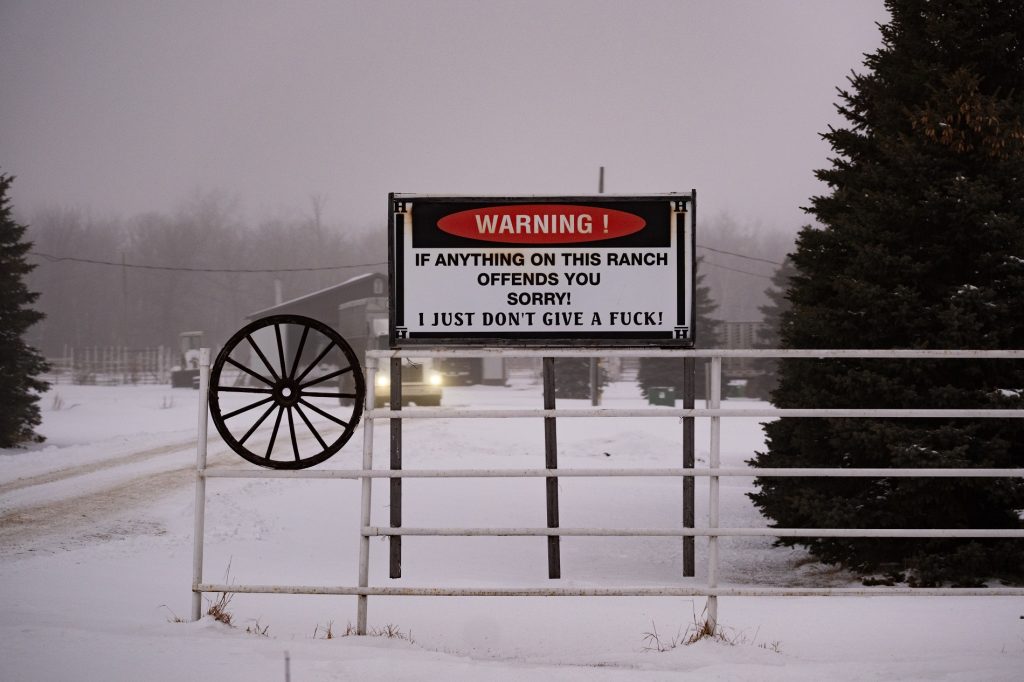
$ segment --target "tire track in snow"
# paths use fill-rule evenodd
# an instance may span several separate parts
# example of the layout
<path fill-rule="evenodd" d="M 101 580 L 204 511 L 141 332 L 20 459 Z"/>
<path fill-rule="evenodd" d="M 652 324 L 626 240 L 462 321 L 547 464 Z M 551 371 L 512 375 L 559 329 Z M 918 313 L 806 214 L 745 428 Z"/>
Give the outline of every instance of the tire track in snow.
<path fill-rule="evenodd" d="M 176 464 L 171 468 L 154 472 L 137 473 L 112 485 L 82 494 L 75 494 L 61 499 L 27 507 L 22 507 L 0 515 L 0 546 L 7 552 L 18 553 L 43 550 L 68 549 L 93 542 L 110 540 L 120 536 L 139 535 L 161 535 L 166 532 L 161 523 L 147 518 L 145 510 L 157 500 L 175 493 L 195 483 L 195 464 Z M 208 468 L 225 468 L 235 465 L 235 459 L 227 448 L 208 454 Z M 167 445 L 166 452 L 153 454 L 150 450 L 144 451 L 152 456 L 172 453 L 176 451 Z M 122 465 L 134 464 L 138 460 L 127 459 Z"/>
<path fill-rule="evenodd" d="M 89 474 L 126 464 L 132 464 L 144 461 L 161 455 L 173 453 L 191 447 L 195 447 L 195 439 L 174 443 L 90 463 L 59 469 L 41 474 L 19 478 L 0 485 L 0 495 L 33 486 L 55 482 L 75 477 Z"/>
<path fill-rule="evenodd" d="M 183 465 L 175 462 L 172 468 L 154 472 L 139 472 L 100 489 L 10 511 L 0 515 L 0 547 L 5 555 L 70 548 L 132 535 L 163 535 L 166 531 L 158 521 L 147 520 L 145 514 L 137 514 L 156 501 L 195 483 L 195 465 L 193 461 Z M 9 492 L 37 485 L 62 481 L 120 467 L 132 466 L 142 461 L 195 448 L 193 440 L 152 448 L 110 459 L 9 482 L 0 492 Z M 210 443 L 206 465 L 211 469 L 238 468 L 251 466 L 218 440 Z M 312 441 L 312 435 L 297 436 L 298 443 Z"/>
<path fill-rule="evenodd" d="M 16 554 L 47 549 L 67 549 L 94 541 L 132 534 L 164 534 L 164 530 L 158 523 L 136 519 L 123 519 L 126 513 L 163 495 L 169 494 L 194 479 L 194 467 L 182 467 L 127 481 L 116 486 L 92 493 L 34 507 L 20 509 L 0 516 L 0 545 Z"/>
<path fill-rule="evenodd" d="M 175 453 L 179 451 L 196 448 L 196 438 L 172 443 L 85 464 L 58 469 L 40 474 L 22 477 L 0 484 L 0 495 L 31 487 L 91 474 L 127 464 L 136 464 L 163 455 Z M 301 433 L 296 436 L 299 443 L 307 443 L 312 439 L 309 433 Z M 270 429 L 266 428 L 256 433 L 262 433 Z M 219 438 L 212 442 L 222 444 Z"/>

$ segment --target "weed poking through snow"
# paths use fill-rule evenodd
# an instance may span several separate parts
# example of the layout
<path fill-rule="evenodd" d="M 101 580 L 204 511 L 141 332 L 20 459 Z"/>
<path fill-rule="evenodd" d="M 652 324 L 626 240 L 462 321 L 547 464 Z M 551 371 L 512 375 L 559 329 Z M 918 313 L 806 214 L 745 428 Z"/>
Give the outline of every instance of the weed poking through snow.
<path fill-rule="evenodd" d="M 206 615 L 212 616 L 217 621 L 229 626 L 232 626 L 232 614 L 228 611 L 228 607 L 235 593 L 220 592 L 216 600 L 212 601 Z"/>
<path fill-rule="evenodd" d="M 645 642 L 644 651 L 650 651 L 665 652 L 676 648 L 680 643 L 680 633 L 677 632 L 677 635 L 670 640 L 663 640 L 658 632 L 655 624 L 652 619 L 652 627 L 650 632 L 643 633 L 643 641 Z"/>
<path fill-rule="evenodd" d="M 757 643 L 757 632 L 752 639 L 744 633 L 714 625 L 706 617 L 706 613 L 702 619 L 698 619 L 695 612 L 693 622 L 684 632 L 678 633 L 670 639 L 663 638 L 652 620 L 651 631 L 642 633 L 643 651 L 665 652 L 675 649 L 680 646 L 687 646 L 695 644 L 703 640 L 707 640 L 732 646 L 743 645 L 749 645 L 777 653 L 781 653 L 780 641 L 764 642 Z"/>
<path fill-rule="evenodd" d="M 211 616 L 217 621 L 229 626 L 232 626 L 232 615 L 227 609 L 235 593 L 221 592 L 216 599 L 211 604 L 207 611 L 207 615 Z M 225 584 L 229 583 L 229 577 L 231 565 L 230 559 L 224 575 Z"/>
<path fill-rule="evenodd" d="M 246 627 L 246 633 L 253 634 L 259 636 L 265 637 L 269 637 L 268 633 L 269 625 L 261 627 L 259 619 L 256 619 L 254 624 Z"/>
<path fill-rule="evenodd" d="M 373 637 L 380 637 L 390 639 L 397 639 L 409 642 L 411 644 L 415 643 L 411 630 L 407 633 L 402 631 L 398 626 L 391 624 L 387 624 L 379 628 L 371 628 L 367 631 L 366 636 Z M 313 638 L 328 639 L 332 639 L 338 636 L 342 637 L 357 636 L 356 628 L 349 621 L 344 630 L 340 635 L 336 635 L 333 630 L 333 621 L 330 621 L 325 628 L 319 624 L 314 628 Z"/>
<path fill-rule="evenodd" d="M 321 636 L 318 638 L 326 639 L 334 639 L 333 626 L 333 621 L 330 621 L 325 628 L 323 628 Z M 319 624 L 314 628 L 313 638 L 316 639 L 321 631 L 321 627 Z M 347 636 L 352 628 L 350 623 L 343 636 Z"/>
<path fill-rule="evenodd" d="M 167 618 L 167 622 L 172 623 L 183 623 L 186 621 L 180 617 L 171 609 L 166 605 L 161 605 L 157 608 L 162 608 L 167 610 L 171 615 L 171 616 Z"/>

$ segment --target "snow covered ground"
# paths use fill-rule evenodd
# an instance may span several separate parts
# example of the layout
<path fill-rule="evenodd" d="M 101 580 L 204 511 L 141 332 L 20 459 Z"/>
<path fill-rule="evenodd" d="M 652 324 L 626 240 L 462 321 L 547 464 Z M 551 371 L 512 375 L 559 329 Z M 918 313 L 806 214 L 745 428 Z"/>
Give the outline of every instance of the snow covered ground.
<path fill-rule="evenodd" d="M 1004 597 L 721 598 L 718 612 L 726 640 L 676 646 L 704 609 L 703 598 L 506 598 L 370 597 L 370 627 L 398 631 L 401 638 L 341 636 L 355 619 L 355 597 L 235 595 L 228 606 L 234 628 L 211 619 L 188 624 L 190 598 L 197 392 L 185 388 L 56 386 L 42 399 L 45 445 L 0 453 L 0 680 L 283 680 L 287 661 L 292 680 L 680 680 L 1024 680 L 1024 600 Z M 340 480 L 209 480 L 204 579 L 218 582 L 353 585 L 357 582 L 359 483 Z M 404 540 L 402 580 L 387 579 L 387 541 L 372 541 L 371 585 L 548 586 L 544 538 L 408 538 Z M 542 467 L 544 434 L 540 420 L 451 420 L 405 422 L 406 468 Z M 406 480 L 403 517 L 409 526 L 544 526 L 544 483 L 539 479 Z M 562 538 L 562 586 L 699 584 L 705 580 L 705 541 L 697 539 L 697 578 L 682 578 L 681 540 L 670 538 Z M 680 460 L 681 425 L 675 419 L 560 419 L 558 432 L 561 467 L 675 466 Z M 681 520 L 681 489 L 676 479 L 563 479 L 559 479 L 562 526 L 675 527 Z M 803 551 L 773 548 L 767 538 L 722 539 L 722 584 L 855 586 L 855 577 L 808 560 Z M 447 388 L 445 405 L 540 406 L 540 387 L 522 382 L 513 388 Z M 723 466 L 740 466 L 763 442 L 758 420 L 733 420 L 723 424 Z M 722 526 L 765 525 L 746 498 L 751 479 L 722 480 Z M 362 428 L 347 446 L 321 468 L 357 468 L 361 459 Z M 225 448 L 211 428 L 210 466 L 252 467 Z M 612 384 L 605 405 L 643 406 L 633 384 Z M 387 525 L 387 482 L 374 483 L 374 524 Z M 377 423 L 376 466 L 386 466 L 387 424 Z M 697 480 L 698 526 L 706 509 L 706 481 Z M 706 458 L 707 424 L 698 422 L 698 461 Z M 727 401 L 726 406 L 750 407 L 751 402 Z"/>

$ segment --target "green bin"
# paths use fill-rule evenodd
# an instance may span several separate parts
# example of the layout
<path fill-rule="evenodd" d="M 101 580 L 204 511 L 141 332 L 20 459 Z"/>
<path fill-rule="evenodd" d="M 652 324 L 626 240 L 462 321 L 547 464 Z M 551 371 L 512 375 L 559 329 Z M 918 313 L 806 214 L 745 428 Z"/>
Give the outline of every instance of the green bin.
<path fill-rule="evenodd" d="M 648 401 L 650 405 L 657 405 L 674 407 L 675 403 L 675 391 L 674 387 L 652 387 L 648 389 Z"/>

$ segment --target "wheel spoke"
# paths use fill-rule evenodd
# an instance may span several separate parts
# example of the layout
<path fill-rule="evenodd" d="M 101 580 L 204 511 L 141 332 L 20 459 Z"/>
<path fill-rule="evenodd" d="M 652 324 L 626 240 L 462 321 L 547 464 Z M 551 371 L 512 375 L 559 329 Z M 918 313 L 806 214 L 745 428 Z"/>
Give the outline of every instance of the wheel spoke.
<path fill-rule="evenodd" d="M 218 386 L 214 389 L 220 392 L 246 393 L 269 394 L 273 392 L 271 388 L 254 388 L 244 387 L 222 386 Z"/>
<path fill-rule="evenodd" d="M 301 382 L 310 371 L 320 363 L 320 362 L 336 344 L 331 340 L 312 363 L 308 366 L 300 376 L 295 379 L 297 382 Z"/>
<path fill-rule="evenodd" d="M 350 366 L 345 368 L 325 375 L 315 379 L 300 386 L 303 389 L 329 380 L 350 372 L 354 369 Z"/>
<path fill-rule="evenodd" d="M 357 394 L 342 392 L 312 392 L 302 391 L 302 396 L 321 397 L 355 398 Z"/>
<path fill-rule="evenodd" d="M 260 406 L 265 404 L 273 399 L 271 396 L 264 399 L 253 403 L 234 411 L 223 416 L 223 419 L 226 420 Z"/>
<path fill-rule="evenodd" d="M 266 367 L 270 372 L 275 382 L 281 381 L 280 379 L 261 349 L 255 343 L 250 335 L 247 335 L 246 338 L 253 349 Z"/>
<path fill-rule="evenodd" d="M 314 405 L 304 400 L 300 399 L 299 402 L 306 407 L 326 418 L 346 428 L 349 428 L 349 423 L 342 420 L 320 409 Z"/>
<path fill-rule="evenodd" d="M 295 406 L 295 410 L 303 421 L 308 429 L 314 436 L 325 451 L 328 447 L 328 446 L 319 433 L 314 427 L 301 408 L 297 403 Z"/>
<path fill-rule="evenodd" d="M 310 327 L 304 326 L 298 347 L 296 352 L 294 358 L 291 370 L 288 374 L 289 378 L 294 378 L 301 358 L 304 347 Z"/>
<path fill-rule="evenodd" d="M 228 357 L 226 361 L 260 381 L 268 385 L 273 385 L 274 382 L 258 374 L 249 368 Z"/>
<path fill-rule="evenodd" d="M 239 441 L 243 446 L 245 442 L 266 419 L 277 406 L 274 404 L 269 407 L 264 413 L 252 426 L 249 430 Z"/>
<path fill-rule="evenodd" d="M 280 326 L 279 324 L 275 324 L 274 327 L 280 365 L 279 365 L 282 377 L 287 376 L 287 372 L 284 354 L 284 348 Z"/>
<path fill-rule="evenodd" d="M 294 456 L 296 461 L 301 460 L 299 453 L 296 436 L 293 416 L 292 413 L 292 409 L 289 405 L 287 409 L 288 418 L 288 422 Z"/>
<path fill-rule="evenodd" d="M 270 460 L 271 455 L 280 425 L 284 410 L 284 406 L 279 406 L 278 412 L 267 450 L 265 459 Z"/>

